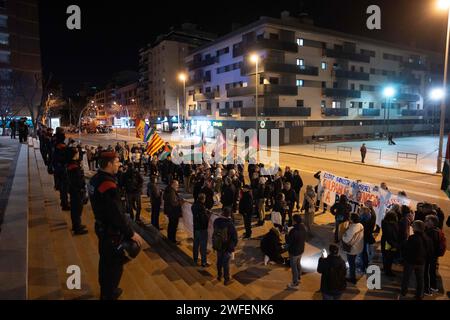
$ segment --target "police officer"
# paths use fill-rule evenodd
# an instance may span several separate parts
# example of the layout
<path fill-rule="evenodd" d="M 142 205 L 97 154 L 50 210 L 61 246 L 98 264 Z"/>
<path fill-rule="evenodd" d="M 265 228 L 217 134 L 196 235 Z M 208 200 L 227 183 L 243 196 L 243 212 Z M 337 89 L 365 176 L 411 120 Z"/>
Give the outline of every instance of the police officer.
<path fill-rule="evenodd" d="M 84 173 L 80 165 L 79 153 L 77 148 L 73 147 L 68 150 L 70 159 L 67 165 L 67 171 L 69 183 L 69 190 L 71 202 L 71 210 L 72 230 L 74 233 L 74 235 L 82 235 L 87 233 L 86 226 L 81 224 L 81 218 L 83 206 L 83 202 L 86 192 L 86 188 L 85 184 Z"/>
<path fill-rule="evenodd" d="M 95 228 L 99 241 L 99 280 L 101 296 L 101 300 L 116 300 L 121 295 L 122 291 L 118 286 L 123 272 L 123 264 L 127 261 L 123 251 L 117 249 L 122 241 L 131 239 L 141 246 L 143 242 L 142 238 L 138 234 L 134 232 L 131 226 L 130 221 L 125 215 L 115 176 L 117 173 L 120 165 L 118 153 L 104 151 L 99 154 L 99 170 L 92 178 L 89 185 L 89 195 L 96 222 Z"/>
<path fill-rule="evenodd" d="M 55 181 L 55 186 L 60 193 L 60 203 L 62 210 L 66 211 L 70 210 L 68 199 L 68 180 L 66 168 L 67 154 L 67 146 L 65 143 L 65 137 L 64 128 L 58 127 L 55 134 L 53 150 L 52 163 Z"/>

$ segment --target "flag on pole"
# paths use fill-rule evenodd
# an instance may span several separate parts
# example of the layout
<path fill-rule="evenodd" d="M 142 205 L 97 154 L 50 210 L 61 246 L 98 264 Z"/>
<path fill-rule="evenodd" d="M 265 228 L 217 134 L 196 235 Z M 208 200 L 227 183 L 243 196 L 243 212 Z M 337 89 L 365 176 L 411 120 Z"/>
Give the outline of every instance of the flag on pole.
<path fill-rule="evenodd" d="M 143 142 L 147 142 L 151 140 L 152 137 L 155 132 L 153 128 L 151 128 L 147 123 L 145 126 L 145 132 L 143 136 Z"/>
<path fill-rule="evenodd" d="M 168 157 L 167 156 L 171 155 L 173 149 L 167 141 L 164 146 L 164 150 L 163 151 L 159 156 L 159 160 L 164 160 Z"/>
<path fill-rule="evenodd" d="M 444 165 L 443 172 L 443 178 L 441 188 L 447 195 L 450 199 L 450 135 L 449 133 L 447 143 L 447 147 Z"/>
<path fill-rule="evenodd" d="M 141 139 L 145 138 L 144 137 L 144 132 L 146 128 L 146 125 L 144 120 L 139 120 L 141 121 L 136 121 L 138 122 L 138 126 L 136 128 L 136 138 Z"/>
<path fill-rule="evenodd" d="M 163 141 L 157 133 L 155 132 L 151 137 L 150 141 L 147 142 L 146 153 L 152 156 L 156 153 L 164 146 L 164 142 Z"/>

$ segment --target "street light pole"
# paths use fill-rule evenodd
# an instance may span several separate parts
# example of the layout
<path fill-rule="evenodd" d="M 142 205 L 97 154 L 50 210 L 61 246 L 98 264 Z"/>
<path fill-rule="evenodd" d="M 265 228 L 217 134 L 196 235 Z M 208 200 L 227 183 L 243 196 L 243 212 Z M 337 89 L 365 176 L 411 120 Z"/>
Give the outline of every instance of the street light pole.
<path fill-rule="evenodd" d="M 259 83 L 258 71 L 258 58 L 255 58 L 256 62 L 255 79 L 255 108 L 256 114 L 255 127 L 257 136 L 257 140 L 259 136 L 258 131 L 259 131 L 258 124 L 258 87 Z"/>
<path fill-rule="evenodd" d="M 445 93 L 441 102 L 440 126 L 439 148 L 437 162 L 437 173 L 442 173 L 443 146 L 445 123 L 446 95 Z M 447 11 L 448 18 L 447 25 L 446 46 L 445 57 L 444 72 L 443 85 L 443 89 L 446 94 L 447 91 L 447 80 L 449 51 L 450 33 L 450 5 Z"/>
<path fill-rule="evenodd" d="M 186 88 L 185 90 L 186 83 L 186 79 L 184 76 L 183 81 L 183 101 L 184 119 L 184 125 L 185 137 L 187 134 L 187 129 L 186 122 L 188 114 L 186 103 Z"/>

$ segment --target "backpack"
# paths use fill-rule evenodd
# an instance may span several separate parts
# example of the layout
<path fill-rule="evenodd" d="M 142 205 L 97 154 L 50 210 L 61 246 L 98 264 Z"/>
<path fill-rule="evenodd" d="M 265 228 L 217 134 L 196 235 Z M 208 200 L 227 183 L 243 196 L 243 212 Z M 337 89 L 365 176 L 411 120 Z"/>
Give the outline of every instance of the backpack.
<path fill-rule="evenodd" d="M 228 247 L 229 238 L 228 235 L 228 226 L 223 227 L 225 228 L 216 228 L 213 233 L 212 240 L 213 249 L 216 251 L 221 251 L 221 252 L 225 251 Z"/>
<path fill-rule="evenodd" d="M 439 229 L 439 253 L 438 251 L 437 256 L 441 257 L 444 256 L 444 255 L 446 251 L 446 239 L 445 235 L 442 230 Z"/>

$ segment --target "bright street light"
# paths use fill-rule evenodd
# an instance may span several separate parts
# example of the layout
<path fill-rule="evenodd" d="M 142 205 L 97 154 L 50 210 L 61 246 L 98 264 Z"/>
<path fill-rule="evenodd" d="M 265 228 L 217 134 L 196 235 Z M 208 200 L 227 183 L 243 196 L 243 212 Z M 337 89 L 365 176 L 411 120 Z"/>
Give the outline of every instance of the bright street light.
<path fill-rule="evenodd" d="M 94 104 L 94 100 L 91 100 L 91 104 Z"/>
<path fill-rule="evenodd" d="M 438 9 L 442 10 L 446 10 L 450 8 L 450 0 L 438 0 L 437 5 Z"/>
<path fill-rule="evenodd" d="M 388 98 L 392 98 L 395 94 L 396 92 L 394 88 L 392 87 L 386 87 L 383 91 L 383 95 Z"/>
<path fill-rule="evenodd" d="M 183 84 L 183 107 L 182 105 L 184 116 L 184 126 L 185 136 L 186 134 L 187 127 L 186 124 L 187 115 L 186 96 L 186 85 L 187 75 L 184 73 L 180 73 L 178 76 L 179 82 L 180 80 Z M 179 107 L 178 108 L 178 133 L 180 136 L 181 129 L 180 120 L 180 116 Z M 178 101 L 178 106 L 179 106 L 179 102 Z"/>
<path fill-rule="evenodd" d="M 186 78 L 186 74 L 182 73 L 181 72 L 178 76 L 178 79 L 183 82 L 185 82 L 187 77 Z"/>
<path fill-rule="evenodd" d="M 256 54 L 252 54 L 250 57 L 250 61 L 256 64 L 259 60 L 259 56 Z"/>
<path fill-rule="evenodd" d="M 443 99 L 445 95 L 444 92 L 444 90 L 440 88 L 434 88 L 436 89 L 432 89 L 430 93 L 430 98 L 433 100 L 438 101 Z"/>

